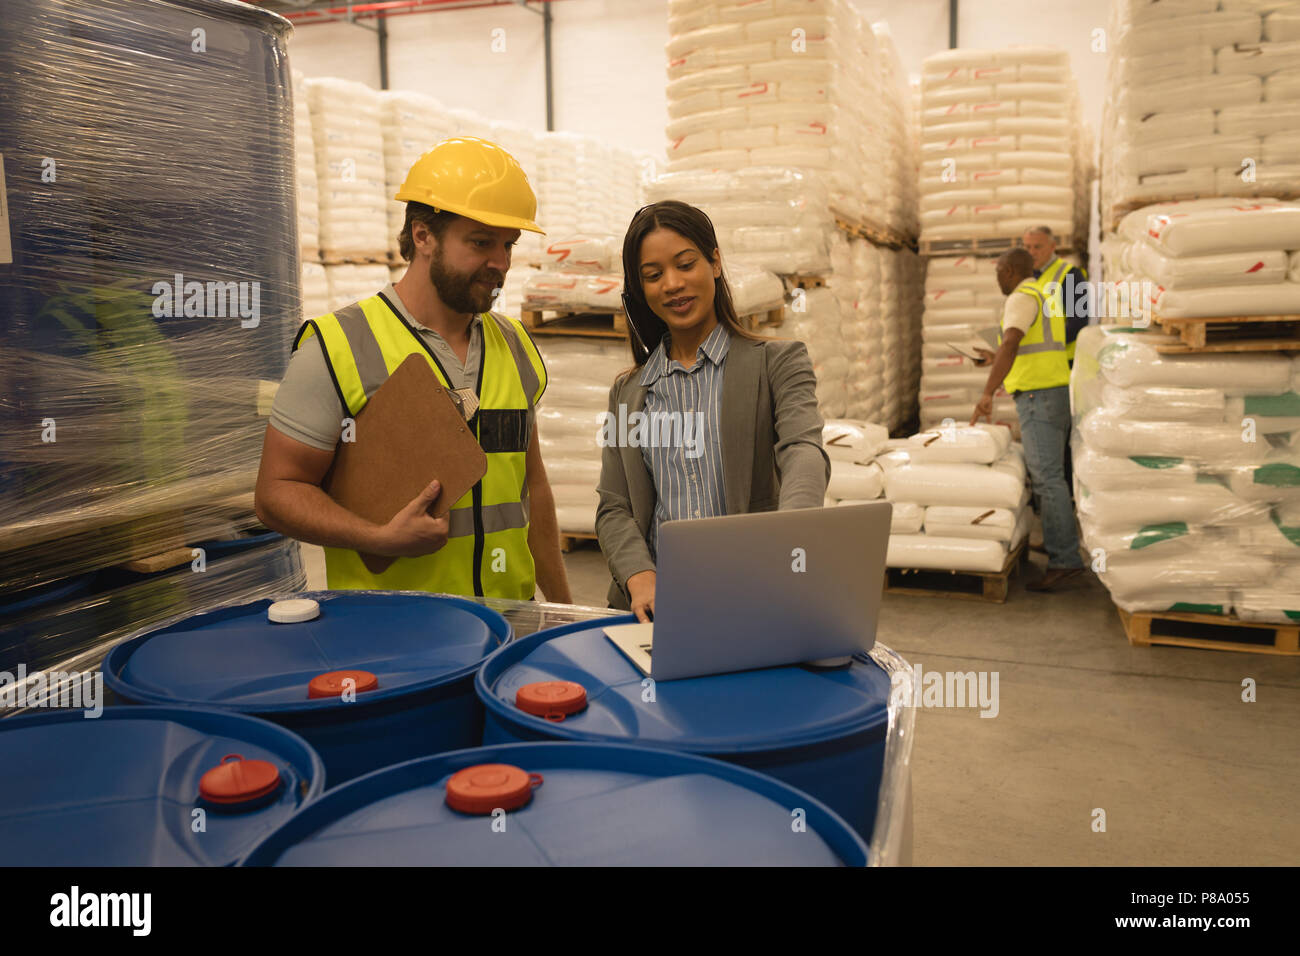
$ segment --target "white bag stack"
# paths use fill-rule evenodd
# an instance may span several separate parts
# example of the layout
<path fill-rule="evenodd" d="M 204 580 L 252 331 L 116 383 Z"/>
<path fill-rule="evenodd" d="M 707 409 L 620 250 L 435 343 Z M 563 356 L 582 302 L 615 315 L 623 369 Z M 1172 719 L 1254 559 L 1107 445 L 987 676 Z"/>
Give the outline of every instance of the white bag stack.
<path fill-rule="evenodd" d="M 884 497 L 894 504 L 887 562 L 890 567 L 970 571 L 1001 571 L 1009 553 L 1028 534 L 1031 518 L 1022 449 L 1011 442 L 1009 430 L 995 425 L 961 426 L 917 434 L 905 440 L 889 440 L 885 427 L 854 420 L 829 420 L 823 428 L 823 443 L 831 460 L 832 473 L 827 492 L 827 505 L 849 505 Z"/>
<path fill-rule="evenodd" d="M 360 265 L 344 264 L 324 266 L 327 284 L 327 306 L 314 314 L 320 314 L 340 308 L 380 292 L 391 279 L 388 266 L 381 264 L 370 264 Z"/>
<path fill-rule="evenodd" d="M 445 107 L 433 97 L 414 92 L 389 90 L 378 92 L 384 147 L 386 198 L 388 252 L 395 257 L 399 250 L 398 237 L 404 223 L 405 203 L 391 201 L 405 180 L 407 173 L 416 160 L 439 142 L 453 135 L 454 121 Z"/>
<path fill-rule="evenodd" d="M 1087 238 L 1091 173 L 1091 147 L 1082 123 L 1077 87 L 1065 50 L 1049 47 L 1014 47 L 996 50 L 954 49 L 928 57 L 923 64 L 920 163 L 920 238 L 931 241 L 1019 236 L 1031 226 L 1048 225 L 1063 245 L 1080 246 Z"/>
<path fill-rule="evenodd" d="M 1135 284 L 1140 311 L 1128 303 L 1130 314 L 1145 317 L 1156 314 L 1170 319 L 1244 315 L 1300 315 L 1300 275 L 1291 269 L 1291 261 L 1300 249 L 1300 203 L 1266 198 L 1249 199 L 1211 198 L 1146 206 L 1127 214 L 1104 247 L 1108 279 Z M 1121 309 L 1125 299 L 1116 297 Z"/>
<path fill-rule="evenodd" d="M 934 427 L 949 419 L 958 423 L 968 422 L 987 380 L 988 366 L 976 366 L 972 360 L 953 350 L 952 345 L 968 350 L 975 347 L 990 348 L 989 343 L 978 336 L 978 331 L 999 326 L 1005 300 L 995 280 L 995 259 L 966 256 L 929 259 L 925 282 L 925 306 L 922 321 L 922 368 L 920 392 L 920 419 L 922 427 Z M 1019 425 L 1013 400 L 1001 389 L 994 401 L 994 423 L 1008 426 L 1017 437 Z"/>
<path fill-rule="evenodd" d="M 886 31 L 879 35 L 848 0 L 672 0 L 669 5 L 668 78 L 668 172 L 779 166 L 806 169 L 822 180 L 835 214 L 850 221 L 872 220 L 910 234 L 912 223 L 909 202 L 910 149 L 901 70 Z"/>
<path fill-rule="evenodd" d="M 304 261 L 301 266 L 302 320 L 310 319 L 331 312 L 331 304 L 327 271 L 327 267 L 317 261 Z M 298 328 L 293 328 L 293 333 L 295 336 Z"/>
<path fill-rule="evenodd" d="M 1075 491 L 1084 543 L 1117 605 L 1130 611 L 1198 610 L 1225 614 L 1234 607 L 1249 620 L 1284 621 L 1300 616 L 1300 436 L 1300 394 L 1295 393 L 1294 360 L 1280 353 L 1213 353 L 1161 356 L 1154 347 L 1176 339 L 1156 332 L 1093 325 L 1080 333 L 1071 394 L 1077 424 L 1073 437 Z"/>
<path fill-rule="evenodd" d="M 381 102 L 378 93 L 362 84 L 334 78 L 313 78 L 305 81 L 312 122 L 319 195 L 321 253 L 328 261 L 349 258 L 385 258 L 388 247 L 388 209 L 391 199 L 386 186 L 383 133 L 380 120 Z"/>
<path fill-rule="evenodd" d="M 1027 536 L 1032 519 L 1022 450 L 1011 441 L 1010 431 L 1005 427 L 982 424 L 976 426 L 956 425 L 914 435 L 879 459 L 885 470 L 885 495 L 898 508 L 905 506 L 924 508 L 921 527 L 909 533 L 891 534 L 888 561 L 890 567 L 969 571 L 1001 571 L 1010 553 Z"/>
<path fill-rule="evenodd" d="M 1300 195 L 1300 41 L 1295 34 L 1296 13 L 1292 4 L 1246 0 L 1120 0 L 1112 5 L 1106 103 L 1102 137 L 1102 207 L 1115 216 L 1138 203 L 1190 197 Z"/>
<path fill-rule="evenodd" d="M 548 337 L 536 340 L 548 372 L 548 387 L 537 410 L 540 445 L 556 504 L 559 527 L 562 532 L 594 533 L 602 450 L 600 444 L 602 414 L 608 410 L 608 393 L 618 373 L 632 364 L 626 343 L 589 339 Z"/>
<path fill-rule="evenodd" d="M 292 74 L 294 108 L 295 150 L 295 168 L 299 246 L 303 262 L 318 262 L 320 258 L 320 227 L 319 192 L 312 122 L 304 74 L 295 69 Z"/>

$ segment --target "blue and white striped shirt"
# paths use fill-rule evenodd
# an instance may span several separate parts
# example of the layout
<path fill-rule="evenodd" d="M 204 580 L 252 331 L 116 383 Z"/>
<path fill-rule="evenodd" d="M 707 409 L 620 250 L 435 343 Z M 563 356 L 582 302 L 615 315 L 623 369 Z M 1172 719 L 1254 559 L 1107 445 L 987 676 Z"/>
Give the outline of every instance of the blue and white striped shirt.
<path fill-rule="evenodd" d="M 659 526 L 664 521 L 725 515 L 720 425 L 724 362 L 729 346 L 729 332 L 720 323 L 698 348 L 695 363 L 689 368 L 667 357 L 668 334 L 647 359 L 639 383 L 648 388 L 644 407 L 652 436 L 671 436 L 671 441 L 650 441 L 642 445 L 642 455 L 656 489 L 656 506 L 648 543 L 651 556 L 656 562 Z"/>

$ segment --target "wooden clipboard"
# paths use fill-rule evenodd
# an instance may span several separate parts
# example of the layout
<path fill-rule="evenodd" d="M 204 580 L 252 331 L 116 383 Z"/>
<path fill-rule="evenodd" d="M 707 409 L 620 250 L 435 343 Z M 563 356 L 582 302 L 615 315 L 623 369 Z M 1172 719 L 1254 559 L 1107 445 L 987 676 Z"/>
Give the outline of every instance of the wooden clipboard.
<path fill-rule="evenodd" d="M 355 420 L 355 440 L 340 442 L 333 463 L 321 486 L 339 505 L 372 522 L 384 525 L 434 479 L 441 481 L 441 493 L 429 509 L 431 516 L 445 515 L 487 472 L 487 458 L 446 388 L 442 386 L 426 358 L 417 353 L 409 356 L 371 397 Z M 361 553 L 362 562 L 374 574 L 382 573 L 397 559 Z"/>

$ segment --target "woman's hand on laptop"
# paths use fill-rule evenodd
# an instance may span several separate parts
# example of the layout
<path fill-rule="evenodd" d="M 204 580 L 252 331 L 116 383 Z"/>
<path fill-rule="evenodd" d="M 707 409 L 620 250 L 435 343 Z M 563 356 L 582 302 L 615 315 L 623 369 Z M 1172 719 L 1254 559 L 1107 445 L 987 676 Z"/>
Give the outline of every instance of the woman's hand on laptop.
<path fill-rule="evenodd" d="M 655 591 L 657 575 L 654 570 L 647 570 L 631 576 L 627 581 L 631 610 L 641 622 L 652 621 L 654 613 Z"/>

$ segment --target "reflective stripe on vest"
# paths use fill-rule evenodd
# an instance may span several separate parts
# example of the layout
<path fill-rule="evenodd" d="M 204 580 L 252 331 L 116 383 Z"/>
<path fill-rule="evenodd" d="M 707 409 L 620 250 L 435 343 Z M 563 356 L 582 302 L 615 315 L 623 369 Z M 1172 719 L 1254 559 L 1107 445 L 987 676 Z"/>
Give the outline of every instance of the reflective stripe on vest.
<path fill-rule="evenodd" d="M 1012 293 L 1028 295 L 1035 301 L 1037 308 L 1036 320 L 1025 333 L 1018 347 L 1015 360 L 1002 385 L 1009 393 L 1062 386 L 1069 384 L 1069 369 L 1065 349 L 1065 317 L 1049 307 L 1049 300 L 1038 287 L 1033 278 L 1022 281 Z"/>
<path fill-rule="evenodd" d="M 484 312 L 478 384 L 480 408 L 470 423 L 488 458 L 488 472 L 474 488 L 451 506 L 447 544 L 433 555 L 398 559 L 378 576 L 367 570 L 355 551 L 325 548 L 328 580 L 330 588 L 409 589 L 521 599 L 532 598 L 535 585 L 534 563 L 527 542 L 529 514 L 526 481 L 526 454 L 534 425 L 534 407 L 545 388 L 546 372 L 539 353 L 517 320 Z M 305 323 L 294 344 L 295 350 L 306 338 L 319 337 L 337 393 L 349 416 L 356 417 L 391 373 L 411 354 L 423 354 L 444 388 L 452 385 L 435 353 L 382 293 Z"/>

